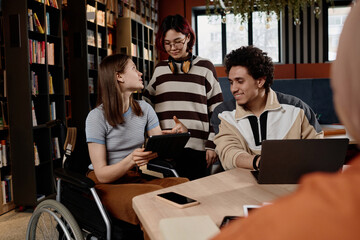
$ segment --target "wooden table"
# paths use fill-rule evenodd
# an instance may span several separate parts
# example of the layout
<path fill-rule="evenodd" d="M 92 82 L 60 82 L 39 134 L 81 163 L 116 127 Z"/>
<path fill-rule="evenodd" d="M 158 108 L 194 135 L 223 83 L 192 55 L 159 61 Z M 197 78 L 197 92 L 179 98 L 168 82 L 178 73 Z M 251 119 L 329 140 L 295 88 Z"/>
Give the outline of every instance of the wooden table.
<path fill-rule="evenodd" d="M 346 129 L 343 125 L 339 124 L 322 124 L 321 127 L 324 132 L 324 138 L 348 138 L 349 140 L 349 144 L 357 144 L 356 140 L 349 135 Z"/>
<path fill-rule="evenodd" d="M 270 202 L 277 198 L 288 194 L 292 192 L 296 189 L 297 185 L 284 184 L 278 185 L 269 184 L 265 185 L 258 185 L 249 170 L 243 169 L 233 169 L 179 185 L 137 196 L 133 200 L 133 207 L 143 226 L 152 240 L 159 239 L 163 239 L 159 227 L 159 221 L 164 218 L 191 216 L 208 215 L 219 227 L 224 216 L 228 215 L 243 216 L 243 205 L 248 204 L 255 204 L 260 205 L 265 202 Z M 156 195 L 167 191 L 174 191 L 200 201 L 199 205 L 183 209 L 180 209 L 160 201 L 155 198 Z"/>

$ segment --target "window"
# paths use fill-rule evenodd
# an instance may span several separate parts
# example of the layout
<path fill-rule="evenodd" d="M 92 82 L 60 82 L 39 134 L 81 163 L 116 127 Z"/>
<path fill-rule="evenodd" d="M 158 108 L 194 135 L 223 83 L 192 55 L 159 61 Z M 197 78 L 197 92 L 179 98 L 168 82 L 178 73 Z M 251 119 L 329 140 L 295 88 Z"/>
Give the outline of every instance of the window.
<path fill-rule="evenodd" d="M 272 57 L 273 62 L 279 62 L 279 24 L 277 20 L 277 16 L 274 14 L 267 16 L 265 12 L 254 12 L 252 17 L 253 21 L 253 45 L 259 48 L 268 53 L 268 56 Z"/>
<path fill-rule="evenodd" d="M 328 61 L 332 61 L 336 59 L 337 45 L 338 47 L 339 38 L 346 18 L 350 11 L 350 6 L 345 6 L 340 7 L 330 7 L 328 10 Z"/>
<path fill-rule="evenodd" d="M 266 15 L 266 13 L 260 12 L 254 12 L 248 22 L 244 23 L 241 23 L 239 18 L 231 14 L 226 14 L 226 21 L 222 21 L 221 17 L 215 15 L 207 16 L 204 11 L 199 10 L 194 12 L 195 18 L 195 29 L 197 38 L 196 47 L 196 54 L 202 57 L 210 59 L 215 65 L 221 65 L 226 54 L 233 50 L 242 46 L 253 45 L 268 53 L 275 63 L 280 61 L 280 50 L 279 46 L 280 42 L 279 37 L 279 23 L 275 14 Z"/>
<path fill-rule="evenodd" d="M 213 16 L 210 17 L 206 15 L 199 15 L 197 19 L 198 26 L 196 30 L 197 34 L 196 33 L 197 39 L 197 54 L 202 57 L 210 59 L 214 64 L 222 64 L 222 60 L 223 58 L 221 48 L 222 50 L 222 41 L 221 34 L 222 36 L 221 25 L 221 20 L 219 17 Z"/>

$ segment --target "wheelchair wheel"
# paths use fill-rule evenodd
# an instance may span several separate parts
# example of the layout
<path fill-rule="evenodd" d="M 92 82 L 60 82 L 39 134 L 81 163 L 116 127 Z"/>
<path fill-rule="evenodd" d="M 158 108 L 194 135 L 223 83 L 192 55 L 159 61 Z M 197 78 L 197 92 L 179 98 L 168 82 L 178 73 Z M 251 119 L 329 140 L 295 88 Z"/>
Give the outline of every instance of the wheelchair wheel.
<path fill-rule="evenodd" d="M 40 203 L 35 210 L 30 219 L 28 224 L 26 236 L 26 240 L 51 239 L 64 239 L 71 240 L 69 239 L 77 240 L 84 239 L 81 231 L 76 221 L 72 215 L 64 205 L 52 199 L 48 199 Z"/>

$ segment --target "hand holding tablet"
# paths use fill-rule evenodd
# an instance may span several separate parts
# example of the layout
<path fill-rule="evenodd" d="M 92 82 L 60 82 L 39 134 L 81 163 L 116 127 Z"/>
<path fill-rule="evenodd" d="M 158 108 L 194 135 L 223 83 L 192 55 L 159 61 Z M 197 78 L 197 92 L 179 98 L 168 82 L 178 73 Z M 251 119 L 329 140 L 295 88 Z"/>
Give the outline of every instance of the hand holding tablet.
<path fill-rule="evenodd" d="M 145 149 L 145 151 L 149 151 L 156 152 L 160 158 L 171 158 L 175 157 L 178 153 L 182 151 L 188 141 L 190 137 L 190 132 L 186 132 L 186 133 L 164 134 L 166 135 L 154 135 L 149 137 L 146 144 Z"/>

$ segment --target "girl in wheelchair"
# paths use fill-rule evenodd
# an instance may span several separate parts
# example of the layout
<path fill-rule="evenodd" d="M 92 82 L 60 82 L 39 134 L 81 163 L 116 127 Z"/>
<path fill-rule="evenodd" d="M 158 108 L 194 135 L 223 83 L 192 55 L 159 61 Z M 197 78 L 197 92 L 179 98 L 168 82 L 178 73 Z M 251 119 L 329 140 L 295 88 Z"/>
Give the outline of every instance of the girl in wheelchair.
<path fill-rule="evenodd" d="M 113 217 L 135 225 L 140 223 L 132 207 L 132 198 L 138 195 L 185 182 L 189 179 L 172 177 L 148 180 L 138 171 L 138 167 L 145 165 L 151 160 L 157 157 L 156 153 L 146 151 L 142 148 L 145 138 L 145 131 L 148 136 L 179 132 L 187 132 L 187 128 L 174 116 L 175 127 L 170 130 L 161 131 L 159 121 L 155 112 L 149 104 L 142 100 L 134 100 L 133 92 L 143 89 L 142 73 L 137 70 L 136 66 L 129 56 L 121 54 L 116 54 L 104 58 L 99 67 L 98 90 L 98 106 L 88 114 L 86 121 L 86 136 L 91 162 L 89 169 L 88 177 L 92 179 L 103 204 Z"/>

